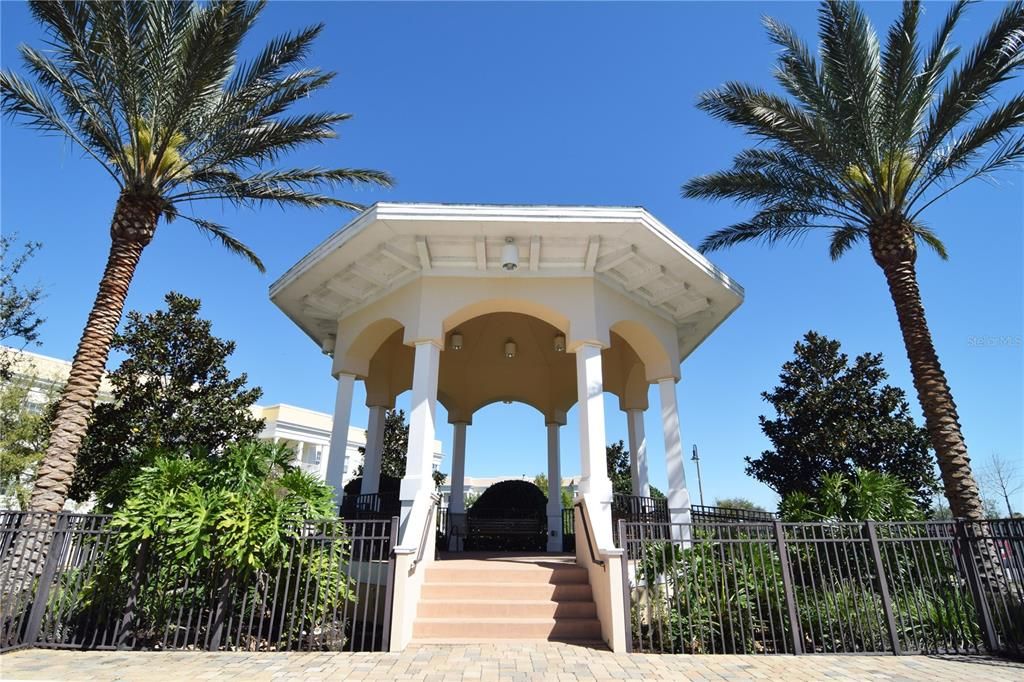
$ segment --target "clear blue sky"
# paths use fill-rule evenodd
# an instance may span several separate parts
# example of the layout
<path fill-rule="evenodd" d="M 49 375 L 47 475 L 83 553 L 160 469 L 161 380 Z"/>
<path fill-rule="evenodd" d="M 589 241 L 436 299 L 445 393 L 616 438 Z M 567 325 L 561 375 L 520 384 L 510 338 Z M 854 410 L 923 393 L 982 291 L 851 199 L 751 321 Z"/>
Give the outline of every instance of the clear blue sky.
<path fill-rule="evenodd" d="M 758 21 L 763 13 L 785 20 L 813 40 L 817 8 L 811 3 L 541 4 L 364 4 L 271 2 L 247 46 L 251 52 L 279 31 L 323 20 L 327 29 L 310 61 L 341 73 L 319 104 L 356 114 L 333 143 L 301 153 L 293 162 L 385 168 L 399 180 L 394 191 L 348 193 L 353 200 L 642 205 L 694 245 L 710 231 L 743 215 L 734 207 L 680 199 L 678 186 L 693 175 L 721 168 L 746 141 L 735 131 L 694 109 L 697 93 L 731 79 L 769 85 L 773 50 Z M 766 448 L 756 417 L 766 409 L 758 394 L 772 386 L 795 341 L 810 328 L 841 340 L 847 352 L 882 351 L 893 383 L 907 389 L 918 414 L 901 339 L 881 274 L 863 249 L 832 264 L 823 237 L 811 237 L 798 247 L 768 251 L 751 244 L 711 258 L 746 287 L 746 303 L 684 365 L 680 393 L 684 447 L 700 444 L 706 498 L 741 495 L 772 505 L 772 491 L 743 475 L 743 458 Z M 926 221 L 944 238 L 952 256 L 946 264 L 925 253 L 920 260 L 920 279 L 933 333 L 959 407 L 966 437 L 979 469 L 995 451 L 1019 463 L 1022 458 L 1022 347 L 1018 344 L 973 345 L 972 338 L 1022 336 L 1022 174 L 1015 170 L 993 184 L 977 183 L 931 209 Z M 232 226 L 265 259 L 266 276 L 206 241 L 185 221 L 162 226 L 144 256 L 128 300 L 129 309 L 153 310 L 171 288 L 201 299 L 218 335 L 238 341 L 231 367 L 265 389 L 264 403 L 284 402 L 330 412 L 334 390 L 327 358 L 268 301 L 267 288 L 275 278 L 351 216 L 270 209 L 255 213 L 209 204 L 203 214 Z M 2 122 L 2 228 L 46 245 L 24 276 L 45 286 L 43 353 L 71 358 L 92 300 L 108 249 L 108 226 L 117 191 L 109 178 L 68 143 Z M 470 475 L 533 474 L 545 468 L 543 419 L 530 408 L 497 404 L 477 414 L 468 439 Z M 19 41 L 41 46 L 41 34 L 20 2 L 0 4 L 3 65 L 13 68 Z M 1000 10 L 998 2 L 972 6 L 956 35 L 961 44 L 972 44 Z M 665 469 L 658 426 L 650 415 L 652 481 L 665 488 Z M 563 471 L 579 473 L 574 418 L 563 434 Z M 608 439 L 625 438 L 625 420 L 608 399 Z M 877 26 L 888 25 L 899 7 L 891 2 L 868 7 Z M 943 5 L 930 4 L 924 21 L 929 33 L 944 13 Z M 448 451 L 451 433 L 442 413 L 437 430 Z M 688 460 L 688 480 L 696 498 L 695 472 Z M 361 402 L 352 423 L 366 423 Z"/>

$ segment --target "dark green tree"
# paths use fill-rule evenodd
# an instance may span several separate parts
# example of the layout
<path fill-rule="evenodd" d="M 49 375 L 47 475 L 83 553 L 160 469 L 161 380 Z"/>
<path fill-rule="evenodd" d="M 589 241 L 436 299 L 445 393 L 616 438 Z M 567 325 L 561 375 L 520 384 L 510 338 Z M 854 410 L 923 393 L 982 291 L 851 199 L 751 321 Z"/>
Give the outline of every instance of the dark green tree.
<path fill-rule="evenodd" d="M 247 374 L 232 377 L 225 364 L 236 344 L 213 336 L 210 322 L 199 317 L 200 301 L 172 292 L 165 296 L 167 309 L 146 314 L 130 311 L 124 329 L 115 335 L 112 347 L 127 354 L 123 362 L 108 376 L 113 388 L 114 402 L 97 405 L 80 456 L 80 463 L 71 488 L 71 498 L 83 501 L 95 492 L 102 508 L 117 508 L 124 499 L 130 482 L 158 451 L 179 451 L 205 457 L 218 457 L 229 443 L 257 438 L 264 424 L 249 411 L 262 394 L 261 388 L 247 387 Z"/>
<path fill-rule="evenodd" d="M 0 235 L 0 342 L 8 346 L 16 339 L 23 348 L 28 345 L 39 345 L 39 329 L 44 321 L 37 313 L 37 306 L 44 295 L 41 286 L 24 286 L 18 283 L 18 276 L 27 261 L 42 247 L 39 242 L 27 242 L 22 245 L 20 253 L 14 253 L 17 234 Z M 15 357 L 14 353 L 0 352 L 0 382 L 9 381 L 12 377 L 12 366 Z"/>
<path fill-rule="evenodd" d="M 926 247 L 945 260 L 947 248 L 925 222 L 924 211 L 969 181 L 1017 168 L 1024 157 L 1024 92 L 1005 85 L 1024 70 L 1024 2 L 1010 1 L 972 49 L 960 51 L 950 38 L 969 3 L 952 2 L 930 43 L 920 37 L 921 2 L 906 1 L 882 43 L 862 8 L 855 2 L 829 0 L 819 5 L 819 58 L 791 28 L 766 17 L 767 33 L 778 49 L 774 72 L 781 94 L 734 81 L 700 96 L 699 108 L 752 136 L 754 145 L 736 155 L 731 168 L 695 178 L 682 187 L 686 197 L 730 200 L 754 206 L 751 218 L 717 231 L 703 240 L 704 252 L 755 240 L 768 245 L 795 243 L 812 232 L 829 236 L 829 254 L 833 261 L 855 247 L 865 246 L 886 281 L 897 316 L 917 394 L 950 505 L 957 516 L 982 520 L 984 512 L 951 390 L 930 334 L 915 267 L 919 248 Z"/>
<path fill-rule="evenodd" d="M 381 477 L 389 476 L 399 479 L 405 476 L 409 429 L 404 411 L 400 409 L 391 409 L 386 412 L 381 460 Z M 362 477 L 364 469 L 361 463 L 355 473 L 355 477 Z M 365 456 L 365 447 L 360 447 L 359 452 Z"/>
<path fill-rule="evenodd" d="M 613 494 L 632 495 L 632 478 L 630 462 L 630 452 L 625 446 L 623 440 L 606 446 L 606 457 L 608 473 L 613 489 Z M 651 484 L 650 488 L 651 498 L 660 499 L 665 497 L 663 492 Z"/>
<path fill-rule="evenodd" d="M 903 390 L 883 383 L 887 378 L 881 354 L 865 353 L 850 361 L 837 342 L 811 330 L 794 347 L 795 358 L 783 364 L 779 385 L 761 396 L 774 407 L 776 417 L 759 416 L 761 428 L 774 447 L 755 458 L 747 457 L 746 473 L 769 486 L 784 498 L 795 492 L 815 495 L 826 474 L 839 473 L 852 478 L 858 467 L 889 474 L 903 482 L 923 509 L 927 507 L 936 489 L 934 469 L 926 431 L 914 422 Z"/>
<path fill-rule="evenodd" d="M 715 498 L 715 506 L 721 508 L 763 512 L 767 511 L 765 508 L 745 498 L 739 497 L 731 498 Z"/>
<path fill-rule="evenodd" d="M 398 409 L 391 409 L 386 412 L 381 460 L 381 477 L 404 478 L 406 471 L 409 427 L 404 410 Z M 447 479 L 447 474 L 440 471 L 432 471 L 432 477 L 437 488 L 443 485 Z M 355 474 L 355 478 L 362 478 L 364 469 L 361 463 Z M 365 447 L 360 447 L 359 452 L 365 456 Z"/>

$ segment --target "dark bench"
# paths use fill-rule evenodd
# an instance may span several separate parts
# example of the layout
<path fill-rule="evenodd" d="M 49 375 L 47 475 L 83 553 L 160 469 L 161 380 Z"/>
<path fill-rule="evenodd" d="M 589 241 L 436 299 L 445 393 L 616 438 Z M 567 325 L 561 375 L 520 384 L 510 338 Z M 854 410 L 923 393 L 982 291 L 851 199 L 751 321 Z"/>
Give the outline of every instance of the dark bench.
<path fill-rule="evenodd" d="M 478 549 L 536 549 L 543 543 L 546 530 L 545 518 L 498 518 L 474 517 L 471 513 L 467 519 L 467 533 L 466 542 L 467 548 Z"/>

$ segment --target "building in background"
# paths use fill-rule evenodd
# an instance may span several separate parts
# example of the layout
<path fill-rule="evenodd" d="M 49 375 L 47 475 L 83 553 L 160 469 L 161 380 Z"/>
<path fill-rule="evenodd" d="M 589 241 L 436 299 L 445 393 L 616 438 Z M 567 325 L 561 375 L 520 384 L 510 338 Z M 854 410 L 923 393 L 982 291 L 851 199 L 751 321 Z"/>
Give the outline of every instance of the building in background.
<path fill-rule="evenodd" d="M 260 439 L 287 444 L 295 453 L 295 463 L 302 469 L 323 479 L 326 472 L 327 454 L 330 448 L 332 424 L 332 415 L 286 404 L 277 404 L 268 406 L 254 406 L 251 411 L 256 417 L 264 419 L 265 423 Z M 12 381 L 29 384 L 26 399 L 27 407 L 34 412 L 41 412 L 60 393 L 70 373 L 71 362 L 60 359 L 0 345 L 0 354 L 13 356 L 12 367 L 13 374 Z M 351 480 L 364 460 L 360 449 L 366 445 L 366 431 L 364 427 L 350 426 L 348 430 L 347 453 L 343 484 Z M 105 376 L 101 381 L 98 399 L 101 403 L 113 401 L 113 388 Z M 443 455 L 441 441 L 434 441 L 433 470 L 440 468 Z M 7 508 L 16 508 L 18 504 L 12 499 L 1 498 L 0 504 Z M 70 501 L 67 506 L 78 511 L 91 508 L 92 504 L 78 505 Z"/>
<path fill-rule="evenodd" d="M 295 463 L 304 470 L 325 480 L 333 420 L 332 415 L 286 404 L 278 404 L 269 406 L 253 406 L 252 413 L 257 417 L 265 420 L 264 430 L 259 436 L 263 440 L 287 444 L 295 453 Z M 349 425 L 342 485 L 353 479 L 363 462 L 363 455 L 360 449 L 366 447 L 366 428 Z M 441 442 L 434 440 L 433 469 L 438 470 L 442 462 L 443 454 Z"/>

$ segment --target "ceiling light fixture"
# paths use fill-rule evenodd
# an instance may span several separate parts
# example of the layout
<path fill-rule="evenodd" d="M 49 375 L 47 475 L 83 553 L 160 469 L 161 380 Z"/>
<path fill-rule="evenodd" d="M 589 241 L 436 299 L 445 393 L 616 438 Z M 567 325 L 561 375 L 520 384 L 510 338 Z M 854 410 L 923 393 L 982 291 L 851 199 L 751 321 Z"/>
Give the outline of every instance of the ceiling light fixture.
<path fill-rule="evenodd" d="M 556 352 L 565 352 L 566 348 L 566 338 L 563 334 L 559 334 L 554 337 L 553 347 Z"/>
<path fill-rule="evenodd" d="M 451 334 L 450 339 L 450 348 L 455 351 L 460 351 L 463 347 L 463 337 L 461 333 L 456 331 Z"/>
<path fill-rule="evenodd" d="M 518 248 L 511 237 L 506 237 L 505 244 L 502 249 L 502 257 L 501 264 L 503 269 L 510 272 L 515 271 L 518 267 L 518 258 L 519 260 Z"/>
<path fill-rule="evenodd" d="M 505 357 L 511 359 L 515 357 L 517 352 L 517 348 L 516 344 L 513 339 L 508 339 L 505 343 L 504 347 L 504 351 Z"/>

